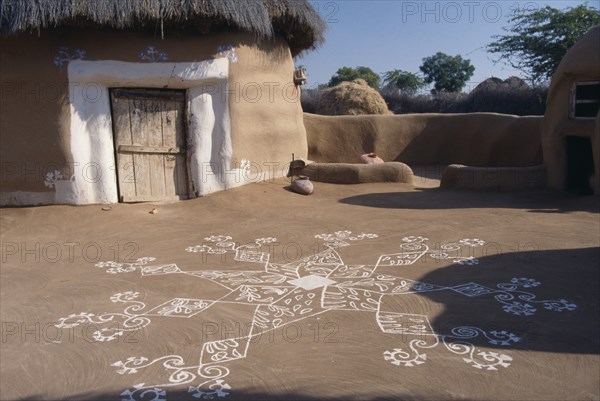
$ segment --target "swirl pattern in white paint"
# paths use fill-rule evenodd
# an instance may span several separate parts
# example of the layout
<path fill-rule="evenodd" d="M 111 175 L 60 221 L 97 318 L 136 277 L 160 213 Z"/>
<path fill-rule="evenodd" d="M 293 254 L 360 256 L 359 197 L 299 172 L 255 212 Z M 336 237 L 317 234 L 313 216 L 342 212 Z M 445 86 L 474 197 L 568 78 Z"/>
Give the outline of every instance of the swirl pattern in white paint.
<path fill-rule="evenodd" d="M 250 330 L 242 336 L 203 343 L 198 363 L 188 365 L 180 355 L 168 355 L 151 360 L 145 357 L 130 357 L 112 364 L 120 375 L 140 374 L 147 367 L 162 365 L 166 375 L 164 383 L 148 385 L 140 382 L 121 394 L 124 400 L 144 398 L 162 400 L 166 397 L 164 388 L 188 384 L 191 396 L 202 399 L 227 396 L 232 386 L 226 381 L 231 371 L 224 365 L 246 357 L 253 339 L 281 327 L 318 315 L 342 310 L 373 313 L 382 333 L 413 337 L 406 346 L 383 351 L 383 358 L 398 367 L 414 367 L 428 362 L 425 350 L 442 345 L 450 352 L 460 357 L 463 362 L 477 369 L 492 371 L 510 367 L 512 356 L 503 353 L 475 348 L 471 340 L 481 338 L 492 346 L 505 347 L 521 341 L 520 337 L 505 330 L 486 331 L 474 326 L 457 326 L 444 335 L 435 332 L 426 315 L 396 310 L 386 300 L 396 296 L 442 291 L 450 291 L 468 298 L 488 296 L 499 302 L 503 311 L 521 317 L 533 316 L 539 310 L 533 305 L 540 305 L 548 311 L 559 312 L 575 310 L 576 305 L 566 300 L 538 300 L 534 294 L 524 291 L 542 285 L 536 279 L 521 277 L 513 278 L 492 288 L 473 282 L 450 286 L 443 286 L 417 281 L 377 271 L 383 267 L 409 266 L 426 256 L 459 264 L 476 264 L 474 255 L 464 256 L 462 249 L 483 246 L 485 242 L 479 239 L 462 239 L 457 242 L 444 244 L 437 250 L 431 250 L 427 238 L 420 236 L 405 236 L 400 245 L 401 252 L 381 255 L 373 265 L 347 265 L 337 251 L 353 242 L 379 238 L 376 234 L 363 233 L 355 236 L 349 231 L 339 231 L 332 234 L 320 234 L 315 237 L 323 241 L 325 250 L 293 262 L 280 264 L 271 262 L 269 253 L 262 252 L 261 246 L 277 242 L 275 237 L 260 238 L 249 244 L 239 245 L 226 235 L 215 235 L 204 238 L 203 244 L 189 246 L 185 250 L 191 253 L 234 254 L 234 262 L 255 263 L 260 270 L 235 270 L 187 271 L 173 263 L 148 265 L 156 259 L 152 257 L 139 258 L 135 263 L 103 262 L 95 264 L 110 274 L 125 274 L 140 270 L 141 276 L 179 274 L 210 281 L 224 288 L 222 295 L 213 299 L 177 298 L 166 300 L 153 307 L 139 300 L 139 292 L 128 291 L 115 294 L 110 298 L 113 303 L 125 305 L 122 312 L 107 312 L 100 315 L 84 312 L 60 319 L 56 326 L 60 328 L 71 328 L 88 322 L 103 327 L 94 333 L 96 341 L 112 341 L 125 332 L 140 330 L 150 325 L 152 317 L 191 318 L 217 304 L 242 305 L 253 308 Z"/>

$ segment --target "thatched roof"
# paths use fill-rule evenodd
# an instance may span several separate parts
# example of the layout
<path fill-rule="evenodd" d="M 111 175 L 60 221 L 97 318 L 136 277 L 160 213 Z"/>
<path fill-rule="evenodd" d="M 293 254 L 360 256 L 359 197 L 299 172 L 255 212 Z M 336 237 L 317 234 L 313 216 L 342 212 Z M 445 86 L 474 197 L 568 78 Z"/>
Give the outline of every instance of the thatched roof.
<path fill-rule="evenodd" d="M 270 39 L 277 33 L 282 34 L 289 42 L 293 55 L 322 43 L 324 37 L 325 23 L 307 0 L 0 0 L 0 29 L 5 34 L 15 34 L 21 32 L 63 26 L 91 26 L 118 29 L 151 30 L 195 30 L 205 33 L 226 30 L 234 30 L 252 33 L 260 39 Z"/>

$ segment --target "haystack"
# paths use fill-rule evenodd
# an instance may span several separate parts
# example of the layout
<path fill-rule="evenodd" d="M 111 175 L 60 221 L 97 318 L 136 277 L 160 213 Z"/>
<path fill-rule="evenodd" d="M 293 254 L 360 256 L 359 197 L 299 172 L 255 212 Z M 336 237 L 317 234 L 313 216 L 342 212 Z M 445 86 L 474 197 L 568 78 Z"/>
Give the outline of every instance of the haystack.
<path fill-rule="evenodd" d="M 364 79 L 357 79 L 351 82 L 345 82 L 324 91 L 321 97 L 317 108 L 318 114 L 327 115 L 353 115 L 376 114 L 392 114 L 382 96 L 374 89 L 370 87 Z"/>
<path fill-rule="evenodd" d="M 512 76 L 504 80 L 494 77 L 489 78 L 480 83 L 475 87 L 471 93 L 476 93 L 481 92 L 485 93 L 491 91 L 499 91 L 503 90 L 507 91 L 516 90 L 526 90 L 530 88 L 525 81 L 520 78 L 515 76 Z"/>
<path fill-rule="evenodd" d="M 496 112 L 506 114 L 524 115 L 540 113 L 543 109 L 543 103 L 539 96 L 539 92 L 530 87 L 527 83 L 520 78 L 513 76 L 504 80 L 494 77 L 488 78 L 476 86 L 468 95 L 462 105 L 463 108 L 472 112 Z"/>

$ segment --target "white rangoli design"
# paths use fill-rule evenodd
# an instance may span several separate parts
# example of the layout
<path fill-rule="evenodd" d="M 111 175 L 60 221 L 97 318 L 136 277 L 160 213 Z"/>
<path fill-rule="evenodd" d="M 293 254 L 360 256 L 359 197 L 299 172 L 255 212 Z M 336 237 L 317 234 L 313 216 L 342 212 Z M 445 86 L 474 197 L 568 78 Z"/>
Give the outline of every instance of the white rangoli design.
<path fill-rule="evenodd" d="M 198 364 L 188 364 L 180 355 L 168 355 L 151 360 L 145 357 L 130 357 L 112 364 L 119 374 L 136 374 L 148 367 L 162 365 L 167 375 L 165 383 L 148 385 L 140 382 L 121 394 L 123 400 L 144 399 L 165 400 L 167 395 L 163 388 L 187 384 L 192 397 L 204 399 L 227 396 L 231 387 L 225 380 L 231 371 L 224 364 L 247 357 L 252 340 L 266 333 L 304 319 L 337 310 L 373 313 L 382 333 L 414 336 L 405 347 L 383 351 L 383 358 L 396 366 L 413 367 L 427 362 L 427 354 L 422 351 L 442 344 L 449 351 L 462 357 L 464 362 L 478 369 L 493 371 L 511 366 L 512 357 L 503 353 L 481 350 L 468 340 L 480 337 L 493 346 L 508 346 L 522 339 L 507 331 L 486 331 L 477 327 L 458 325 L 442 336 L 434 331 L 427 316 L 395 310 L 386 299 L 397 295 L 449 291 L 468 297 L 492 296 L 503 306 L 499 310 L 519 316 L 531 316 L 537 312 L 536 304 L 553 312 L 573 311 L 577 306 L 566 300 L 537 300 L 535 295 L 524 290 L 539 286 L 541 282 L 528 278 L 512 278 L 509 283 L 500 283 L 494 288 L 471 282 L 453 286 L 441 286 L 377 272 L 380 267 L 411 265 L 427 255 L 437 260 L 447 260 L 464 265 L 473 265 L 479 262 L 473 255 L 464 256 L 464 249 L 483 246 L 485 242 L 479 239 L 466 239 L 442 245 L 439 250 L 429 250 L 428 239 L 420 236 L 403 237 L 400 252 L 381 255 L 374 265 L 346 265 L 336 249 L 349 246 L 351 242 L 377 238 L 376 234 L 353 235 L 350 231 L 339 231 L 333 234 L 323 234 L 314 236 L 324 242 L 324 250 L 313 255 L 290 263 L 274 263 L 270 261 L 270 254 L 262 251 L 262 246 L 274 243 L 275 237 L 258 238 L 254 243 L 239 245 L 226 235 L 213 235 L 204 239 L 204 244 L 187 247 L 186 252 L 213 255 L 233 254 L 234 261 L 257 264 L 258 270 L 192 271 L 181 270 L 175 263 L 150 265 L 155 259 L 151 257 L 140 258 L 135 263 L 102 262 L 95 265 L 111 274 L 129 273 L 139 270 L 142 276 L 181 274 L 208 280 L 223 287 L 223 295 L 215 299 L 173 298 L 151 308 L 139 299 L 140 293 L 129 291 L 115 294 L 109 299 L 116 304 L 124 304 L 123 312 L 112 312 L 99 315 L 85 312 L 60 319 L 56 327 L 69 328 L 88 323 L 107 326 L 94 332 L 94 339 L 101 342 L 114 340 L 126 332 L 137 331 L 151 324 L 151 317 L 192 318 L 216 304 L 236 304 L 254 308 L 250 329 L 243 336 L 204 342 Z"/>

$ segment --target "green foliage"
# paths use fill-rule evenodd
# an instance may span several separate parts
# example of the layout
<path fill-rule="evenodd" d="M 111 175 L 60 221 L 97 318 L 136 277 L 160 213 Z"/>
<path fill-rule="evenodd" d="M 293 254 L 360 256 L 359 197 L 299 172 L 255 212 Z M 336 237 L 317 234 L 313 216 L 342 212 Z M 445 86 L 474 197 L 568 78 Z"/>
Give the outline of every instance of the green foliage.
<path fill-rule="evenodd" d="M 439 52 L 434 55 L 423 59 L 423 63 L 420 68 L 425 77 L 425 83 L 429 84 L 434 82 L 434 88 L 431 93 L 446 92 L 460 92 L 467 82 L 473 75 L 475 68 L 470 62 L 470 60 L 464 59 L 459 55 L 455 56 L 450 56 L 441 52 Z"/>
<path fill-rule="evenodd" d="M 348 67 L 343 67 L 338 69 L 335 75 L 333 75 L 328 84 L 329 87 L 335 86 L 345 81 L 352 81 L 356 79 L 361 78 L 365 80 L 368 84 L 370 86 L 375 89 L 379 89 L 380 78 L 379 75 L 369 68 L 367 67 L 360 66 L 356 68 Z"/>
<path fill-rule="evenodd" d="M 413 73 L 401 70 L 395 69 L 385 73 L 383 76 L 383 84 L 385 88 L 393 89 L 397 89 L 404 93 L 413 94 L 426 85 L 423 79 L 419 76 Z"/>
<path fill-rule="evenodd" d="M 576 7 L 569 8 L 564 11 L 548 6 L 538 10 L 522 12 L 516 12 L 508 21 L 513 25 L 504 29 L 511 34 L 494 36 L 495 41 L 487 46 L 488 52 L 500 55 L 498 61 L 503 60 L 513 67 L 525 71 L 531 82 L 538 82 L 551 77 L 567 50 L 592 27 L 600 24 L 600 11 L 584 4 Z"/>

